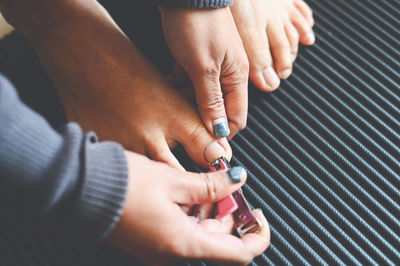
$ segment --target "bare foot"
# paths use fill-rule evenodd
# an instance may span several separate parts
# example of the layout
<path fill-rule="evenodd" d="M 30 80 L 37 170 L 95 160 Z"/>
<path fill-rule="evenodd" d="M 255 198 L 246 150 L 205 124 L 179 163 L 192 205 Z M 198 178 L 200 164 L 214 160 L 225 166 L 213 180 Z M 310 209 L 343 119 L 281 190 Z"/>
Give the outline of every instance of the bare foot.
<path fill-rule="evenodd" d="M 87 1 L 83 4 L 67 0 L 66 6 L 51 13 L 56 15 L 40 16 L 24 31 L 34 45 L 42 61 L 53 80 L 58 90 L 69 120 L 79 122 L 85 130 L 93 130 L 104 140 L 116 140 L 130 150 L 147 155 L 152 159 L 165 162 L 180 169 L 180 165 L 169 149 L 177 142 L 182 144 L 191 158 L 204 167 L 211 161 L 221 156 L 231 157 L 231 150 L 226 139 L 217 139 L 210 134 L 201 121 L 196 111 L 141 54 L 121 31 L 104 9 L 95 1 Z"/>
<path fill-rule="evenodd" d="M 311 10 L 303 0 L 236 0 L 231 9 L 238 30 L 243 42 L 250 64 L 250 79 L 255 86 L 264 91 L 271 91 L 277 88 L 280 83 L 280 79 L 285 79 L 289 77 L 292 71 L 292 65 L 297 55 L 299 41 L 302 45 L 311 45 L 315 42 L 315 38 L 312 28 L 314 24 Z"/>

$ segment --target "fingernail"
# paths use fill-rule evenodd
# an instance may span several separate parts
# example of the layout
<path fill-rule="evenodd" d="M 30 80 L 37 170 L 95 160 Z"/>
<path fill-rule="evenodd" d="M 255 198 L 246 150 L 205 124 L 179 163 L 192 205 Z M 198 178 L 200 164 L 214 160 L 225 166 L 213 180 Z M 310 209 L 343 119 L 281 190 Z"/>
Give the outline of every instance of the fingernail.
<path fill-rule="evenodd" d="M 239 183 L 242 179 L 244 177 L 245 171 L 243 167 L 241 166 L 235 166 L 228 171 L 228 176 L 229 174 L 230 180 L 234 183 Z"/>
<path fill-rule="evenodd" d="M 290 75 L 292 71 L 290 70 L 292 69 L 286 69 L 282 71 L 281 70 L 280 77 L 283 79 L 287 79 Z"/>
<path fill-rule="evenodd" d="M 313 32 L 309 32 L 308 34 L 307 32 L 307 38 L 309 39 L 311 43 L 314 43 L 315 41 L 315 36 Z"/>
<path fill-rule="evenodd" d="M 265 81 L 272 90 L 276 89 L 279 85 L 280 84 L 280 80 L 276 73 L 272 67 L 268 67 L 267 69 L 263 71 L 263 76 Z"/>
<path fill-rule="evenodd" d="M 228 126 L 228 124 L 225 118 L 222 118 L 215 120 L 213 124 L 214 124 L 214 132 L 215 136 L 219 138 L 223 138 L 229 136 L 230 132 L 230 130 Z"/>
<path fill-rule="evenodd" d="M 214 141 L 205 147 L 204 152 L 204 157 L 208 163 L 210 163 L 217 159 L 221 157 L 226 157 L 225 150 L 219 143 L 218 141 Z"/>

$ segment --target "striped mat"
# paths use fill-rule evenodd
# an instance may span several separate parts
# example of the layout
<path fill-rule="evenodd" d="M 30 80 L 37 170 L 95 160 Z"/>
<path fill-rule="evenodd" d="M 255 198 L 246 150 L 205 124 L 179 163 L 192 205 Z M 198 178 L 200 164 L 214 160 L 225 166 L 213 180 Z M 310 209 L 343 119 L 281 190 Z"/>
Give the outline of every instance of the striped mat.
<path fill-rule="evenodd" d="M 234 152 L 233 165 L 241 164 L 249 170 L 249 177 L 244 189 L 244 193 L 253 206 L 262 208 L 271 226 L 271 245 L 263 255 L 255 259 L 252 265 L 400 265 L 400 84 L 400 0 L 308 0 L 314 12 L 317 41 L 314 46 L 301 49 L 291 77 L 275 92 L 266 95 L 250 87 L 248 127 L 231 141 Z M 42 239 L 37 234 L 27 235 L 0 233 L 0 249 L 0 265 L 133 265 L 136 264 L 119 253 L 102 247 L 85 247 L 71 248 Z M 191 262 L 192 265 L 205 265 L 201 262 Z"/>
<path fill-rule="evenodd" d="M 254 265 L 400 265 L 400 257 L 400 80 L 400 1 L 392 0 L 335 0 L 308 0 L 314 12 L 317 41 L 314 46 L 302 49 L 295 64 L 294 73 L 276 92 L 269 94 L 252 93 L 249 110 L 248 128 L 232 140 L 234 155 L 233 163 L 244 165 L 249 171 L 249 177 L 244 192 L 253 205 L 261 207 L 270 223 L 272 238 L 271 245 L 265 253 L 254 261 Z"/>

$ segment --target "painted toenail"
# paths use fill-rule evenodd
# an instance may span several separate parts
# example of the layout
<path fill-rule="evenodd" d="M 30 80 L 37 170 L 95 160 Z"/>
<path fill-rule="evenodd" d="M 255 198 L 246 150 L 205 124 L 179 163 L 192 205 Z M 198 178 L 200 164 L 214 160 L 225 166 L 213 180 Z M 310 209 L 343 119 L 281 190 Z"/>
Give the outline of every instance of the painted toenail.
<path fill-rule="evenodd" d="M 214 141 L 206 146 L 204 150 L 204 157 L 207 162 L 210 163 L 217 159 L 222 157 L 226 157 L 226 153 L 224 148 L 220 145 L 218 141 Z"/>
<path fill-rule="evenodd" d="M 263 75 L 265 82 L 269 85 L 270 89 L 274 90 L 275 89 L 279 86 L 280 82 L 280 80 L 276 73 L 272 67 L 268 67 L 267 69 L 263 71 Z"/>
<path fill-rule="evenodd" d="M 221 138 L 227 137 L 230 133 L 230 129 L 229 128 L 227 122 L 225 118 L 219 118 L 213 122 L 214 126 L 214 133 L 216 137 Z"/>
<path fill-rule="evenodd" d="M 291 72 L 291 69 L 287 69 L 283 70 L 280 74 L 280 77 L 283 79 L 287 79 L 291 74 L 292 70 Z"/>

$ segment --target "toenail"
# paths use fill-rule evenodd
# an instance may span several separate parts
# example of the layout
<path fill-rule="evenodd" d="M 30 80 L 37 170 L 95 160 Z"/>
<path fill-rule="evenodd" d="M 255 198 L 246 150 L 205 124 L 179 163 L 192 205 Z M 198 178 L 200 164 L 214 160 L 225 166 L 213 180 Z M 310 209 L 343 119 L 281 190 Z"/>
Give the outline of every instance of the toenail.
<path fill-rule="evenodd" d="M 218 141 L 214 141 L 204 148 L 204 157 L 208 163 L 210 163 L 217 159 L 222 157 L 226 157 L 226 153 L 224 148 L 220 145 Z"/>
<path fill-rule="evenodd" d="M 213 122 L 214 126 L 214 133 L 216 137 L 221 138 L 227 137 L 230 133 L 230 129 L 229 128 L 227 122 L 225 118 L 219 118 Z"/>
<path fill-rule="evenodd" d="M 297 56 L 296 54 L 291 54 L 291 56 L 292 64 L 294 62 Z"/>
<path fill-rule="evenodd" d="M 282 79 L 286 79 L 290 76 L 292 71 L 290 70 L 292 69 L 286 69 L 280 72 L 280 76 Z"/>
<path fill-rule="evenodd" d="M 308 34 L 307 32 L 307 39 L 312 43 L 316 42 L 315 41 L 315 36 L 313 32 L 309 32 Z"/>
<path fill-rule="evenodd" d="M 263 76 L 266 83 L 267 83 L 271 90 L 273 90 L 277 88 L 279 86 L 280 80 L 276 73 L 272 67 L 268 67 L 267 69 L 263 71 Z"/>

